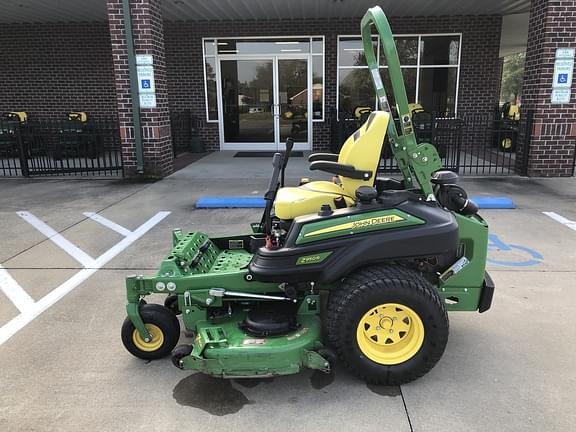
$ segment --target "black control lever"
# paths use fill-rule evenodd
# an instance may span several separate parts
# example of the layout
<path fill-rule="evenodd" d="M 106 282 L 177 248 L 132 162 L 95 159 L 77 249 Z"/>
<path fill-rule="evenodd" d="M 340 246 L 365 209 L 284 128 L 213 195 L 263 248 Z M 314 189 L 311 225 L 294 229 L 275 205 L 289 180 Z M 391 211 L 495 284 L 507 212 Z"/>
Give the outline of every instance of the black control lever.
<path fill-rule="evenodd" d="M 291 155 L 292 150 L 294 146 L 294 140 L 291 138 L 287 138 L 286 141 L 286 150 L 285 150 L 283 158 L 281 176 L 280 187 L 284 187 L 285 183 L 285 170 L 289 159 Z"/>

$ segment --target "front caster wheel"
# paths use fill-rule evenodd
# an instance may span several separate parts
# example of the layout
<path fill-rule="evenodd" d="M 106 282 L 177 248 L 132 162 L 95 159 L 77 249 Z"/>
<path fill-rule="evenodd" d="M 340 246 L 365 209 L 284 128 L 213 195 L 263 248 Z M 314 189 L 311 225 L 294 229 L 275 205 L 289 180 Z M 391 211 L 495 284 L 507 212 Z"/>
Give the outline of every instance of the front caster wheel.
<path fill-rule="evenodd" d="M 174 294 L 172 294 L 167 296 L 164 302 L 164 306 L 168 308 L 171 312 L 177 315 L 181 314 L 178 303 L 178 296 Z"/>
<path fill-rule="evenodd" d="M 125 347 L 130 353 L 139 358 L 147 360 L 159 359 L 169 354 L 176 345 L 180 335 L 180 325 L 176 316 L 169 310 L 165 307 L 157 304 L 145 304 L 140 307 L 140 315 L 146 328 L 152 336 L 151 340 L 147 342 L 140 335 L 129 318 L 126 318 L 123 324 L 121 333 L 122 341 Z"/>
<path fill-rule="evenodd" d="M 180 346 L 176 347 L 172 353 L 172 362 L 177 368 L 182 369 L 182 365 L 180 364 L 180 360 L 187 356 L 191 354 L 192 350 L 192 346 L 190 345 L 178 345 Z"/>
<path fill-rule="evenodd" d="M 339 288 L 331 293 L 328 303 L 327 320 L 327 330 L 329 342 L 348 369 L 368 383 L 390 385 L 397 385 L 409 382 L 423 375 L 433 368 L 442 355 L 447 343 L 449 327 L 447 314 L 443 303 L 434 287 L 417 272 L 398 266 L 380 266 L 365 268 L 346 277 Z"/>

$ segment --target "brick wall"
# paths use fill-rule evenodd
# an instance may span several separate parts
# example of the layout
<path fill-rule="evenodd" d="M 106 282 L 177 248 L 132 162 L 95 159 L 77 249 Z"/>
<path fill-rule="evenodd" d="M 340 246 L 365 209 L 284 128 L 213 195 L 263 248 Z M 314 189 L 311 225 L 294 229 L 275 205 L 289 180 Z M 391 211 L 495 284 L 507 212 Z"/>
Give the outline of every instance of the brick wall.
<path fill-rule="evenodd" d="M 114 116 L 116 109 L 110 39 L 107 22 L 84 22 L 82 23 L 70 23 L 0 24 L 0 112 L 11 111 L 27 111 L 31 117 L 40 116 L 62 117 L 69 111 L 86 111 L 95 116 Z"/>
<path fill-rule="evenodd" d="M 170 109 L 190 109 L 195 116 L 206 120 L 201 37 L 279 36 L 288 35 L 325 35 L 325 122 L 313 122 L 314 150 L 326 150 L 329 145 L 330 129 L 328 120 L 330 107 L 336 107 L 337 36 L 343 34 L 359 34 L 359 19 L 342 20 L 307 20 L 223 22 L 171 22 L 165 24 L 165 41 L 169 99 Z M 491 112 L 498 100 L 500 73 L 498 57 L 501 29 L 501 16 L 457 16 L 453 17 L 391 17 L 392 30 L 397 34 L 416 33 L 463 33 L 462 44 L 458 110 L 460 115 Z M 217 123 L 206 123 L 202 130 L 203 139 L 210 150 L 219 150 L 218 129 Z"/>
<path fill-rule="evenodd" d="M 121 115 L 128 116 L 131 108 L 126 98 L 127 68 L 120 67 L 115 81 L 108 26 L 104 23 L 66 23 L 62 24 L 22 24 L 0 25 L 0 111 L 22 109 L 38 115 L 57 114 L 82 109 L 101 116 L 116 111 L 115 87 L 123 90 Z M 336 67 L 338 34 L 359 34 L 359 19 L 341 20 L 307 20 L 223 22 L 164 22 L 164 44 L 166 65 L 155 62 L 157 87 L 162 85 L 163 73 L 167 76 L 168 103 L 171 110 L 190 109 L 195 116 L 205 121 L 205 104 L 201 38 L 208 37 L 310 35 L 325 35 L 325 122 L 313 122 L 314 149 L 327 149 L 330 137 L 329 110 L 336 105 Z M 463 33 L 459 95 L 459 114 L 489 112 L 498 99 L 499 83 L 498 55 L 501 21 L 499 16 L 459 16 L 455 17 L 410 17 L 390 18 L 394 33 Z M 204 140 L 210 150 L 219 150 L 218 127 L 216 123 L 207 123 L 200 129 Z M 115 42 L 114 54 L 120 65 L 125 59 L 125 51 L 118 34 L 121 30 L 119 22 L 112 22 L 110 26 Z M 136 51 L 144 54 L 150 47 L 152 53 L 162 45 L 161 33 L 153 32 L 148 35 L 153 42 L 149 45 L 143 41 L 143 50 Z M 163 121 L 154 126 L 162 129 L 161 135 L 165 138 L 168 125 Z M 128 163 L 133 156 L 133 148 L 127 147 Z M 165 99 L 159 98 L 159 108 L 165 111 Z M 118 16 L 111 19 L 121 20 L 121 10 L 117 9 Z M 108 0 L 118 8 L 121 2 Z M 158 10 L 153 13 L 158 22 Z M 143 119 L 149 114 L 144 110 Z M 163 152 L 169 151 L 162 144 Z"/>
<path fill-rule="evenodd" d="M 528 174 L 532 176 L 573 176 L 576 139 L 576 107 L 575 82 L 573 79 L 571 104 L 551 105 L 550 100 L 556 47 L 573 47 L 576 40 L 576 0 L 532 0 L 531 7 L 523 89 L 522 111 L 534 110 L 533 126 L 528 165 Z"/>
<path fill-rule="evenodd" d="M 144 149 L 144 175 L 149 176 L 164 176 L 173 172 L 173 157 L 166 77 L 166 66 L 164 56 L 164 38 L 161 6 L 159 0 L 133 0 L 131 4 L 135 54 L 149 54 L 153 56 L 156 100 L 156 108 L 141 108 L 142 138 Z M 127 49 L 123 19 L 122 0 L 108 0 L 108 17 L 111 39 L 118 110 L 118 117 L 122 147 L 124 169 L 127 176 L 134 176 L 136 172 L 137 162 L 134 138 L 134 125 L 132 119 L 132 112 Z"/>

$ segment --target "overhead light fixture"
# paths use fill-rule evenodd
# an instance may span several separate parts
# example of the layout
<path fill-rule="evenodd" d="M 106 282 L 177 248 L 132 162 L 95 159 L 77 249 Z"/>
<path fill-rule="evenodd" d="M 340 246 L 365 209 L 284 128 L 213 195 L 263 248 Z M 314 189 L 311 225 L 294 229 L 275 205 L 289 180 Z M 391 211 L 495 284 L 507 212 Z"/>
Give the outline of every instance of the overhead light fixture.
<path fill-rule="evenodd" d="M 343 48 L 343 51 L 363 51 L 363 48 Z"/>
<path fill-rule="evenodd" d="M 226 42 L 218 42 L 219 47 L 220 46 L 224 45 L 228 45 L 230 43 Z"/>
<path fill-rule="evenodd" d="M 278 41 L 274 43 L 280 45 L 289 45 L 300 44 L 300 42 L 296 41 Z"/>
<path fill-rule="evenodd" d="M 282 49 L 279 51 L 284 52 L 300 52 L 303 50 L 299 49 Z"/>
<path fill-rule="evenodd" d="M 220 50 L 219 53 L 238 53 L 238 50 Z"/>

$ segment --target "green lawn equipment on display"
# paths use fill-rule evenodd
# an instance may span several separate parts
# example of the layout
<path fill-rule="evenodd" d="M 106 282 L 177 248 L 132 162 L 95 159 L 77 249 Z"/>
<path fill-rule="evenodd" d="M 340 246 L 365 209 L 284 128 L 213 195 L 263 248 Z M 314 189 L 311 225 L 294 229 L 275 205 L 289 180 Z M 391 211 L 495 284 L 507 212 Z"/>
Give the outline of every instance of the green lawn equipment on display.
<path fill-rule="evenodd" d="M 392 385 L 408 382 L 426 374 L 442 356 L 448 337 L 448 311 L 485 311 L 490 307 L 494 286 L 485 269 L 488 227 L 451 172 L 441 170 L 441 161 L 434 146 L 416 142 L 397 52 L 387 18 L 378 6 L 367 11 L 361 24 L 364 49 L 381 110 L 371 113 L 367 121 L 346 141 L 339 154 L 311 154 L 309 168 L 337 175 L 339 181 L 313 181 L 297 187 L 284 187 L 284 171 L 294 142 L 288 139 L 286 152 L 274 154 L 272 178 L 265 196 L 266 206 L 261 222 L 252 224 L 252 233 L 214 238 L 200 232 L 173 231 L 173 248 L 161 264 L 157 276 L 131 276 L 126 279 L 128 316 L 122 328 L 122 341 L 129 352 L 142 359 L 158 359 L 171 353 L 175 366 L 225 378 L 258 377 L 292 374 L 307 368 L 330 372 L 337 360 L 366 382 Z M 373 25 L 380 35 L 400 120 L 400 131 L 390 119 L 390 110 L 371 40 Z M 403 179 L 377 178 L 376 173 L 386 132 Z M 179 314 L 193 341 L 175 348 L 180 336 Z M 145 303 L 144 298 L 151 294 L 166 294 L 164 305 Z"/>

